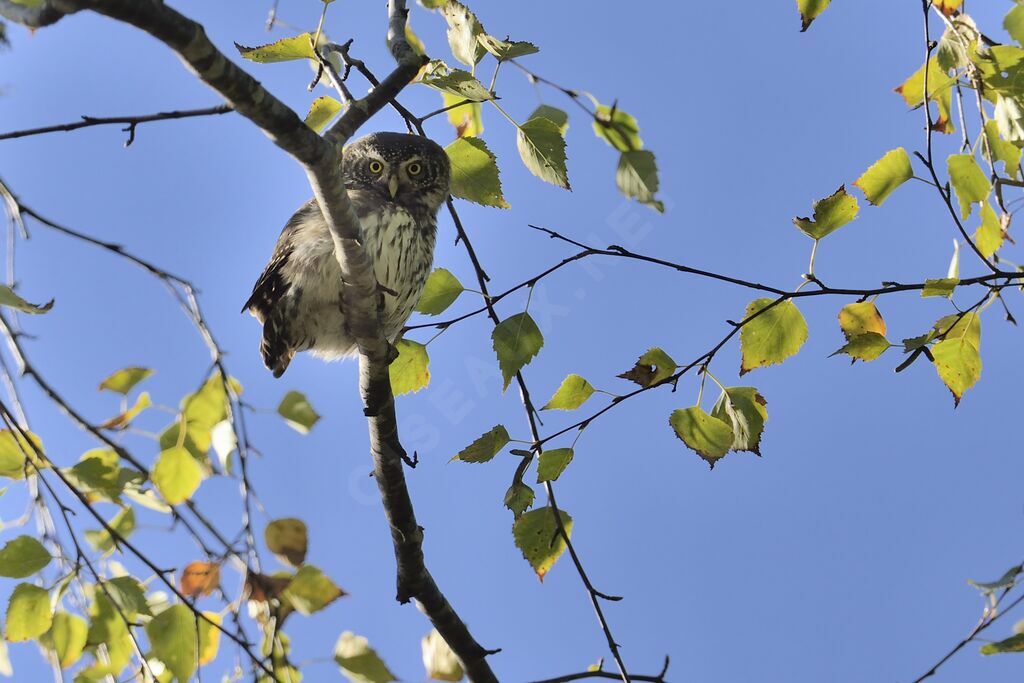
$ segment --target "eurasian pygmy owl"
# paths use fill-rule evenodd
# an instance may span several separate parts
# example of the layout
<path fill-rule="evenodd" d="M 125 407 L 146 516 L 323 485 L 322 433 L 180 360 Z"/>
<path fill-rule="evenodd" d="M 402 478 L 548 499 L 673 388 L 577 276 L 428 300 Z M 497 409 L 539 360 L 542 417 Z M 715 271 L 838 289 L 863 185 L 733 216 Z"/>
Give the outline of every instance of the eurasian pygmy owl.
<path fill-rule="evenodd" d="M 450 165 L 445 151 L 430 139 L 406 134 L 385 132 L 370 134 L 350 144 L 343 153 L 342 171 L 348 194 L 361 223 L 362 240 L 383 293 L 382 329 L 389 341 L 394 341 L 416 305 L 432 265 L 436 231 L 436 213 L 449 194 Z M 315 200 L 308 201 L 291 218 L 282 231 L 271 258 L 243 309 L 247 309 L 264 325 L 260 349 L 265 365 L 279 378 L 296 352 L 310 350 L 317 356 L 330 360 L 357 352 L 355 340 L 348 333 L 341 304 L 341 273 L 328 227 Z"/>

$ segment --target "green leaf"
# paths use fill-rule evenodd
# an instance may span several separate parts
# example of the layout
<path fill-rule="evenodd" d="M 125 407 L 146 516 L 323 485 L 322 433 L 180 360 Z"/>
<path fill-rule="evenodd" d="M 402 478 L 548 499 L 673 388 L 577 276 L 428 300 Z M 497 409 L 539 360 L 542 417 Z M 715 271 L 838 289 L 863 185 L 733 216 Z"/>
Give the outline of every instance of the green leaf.
<path fill-rule="evenodd" d="M 499 424 L 474 441 L 450 460 L 472 463 L 480 463 L 487 462 L 494 458 L 501 449 L 509 443 L 511 439 L 505 427 Z"/>
<path fill-rule="evenodd" d="M 450 68 L 442 60 L 433 60 L 424 67 L 419 82 L 442 92 L 450 94 L 459 98 L 479 102 L 494 99 L 493 94 L 478 80 L 471 74 L 463 70 Z"/>
<path fill-rule="evenodd" d="M 567 174 L 566 161 L 565 142 L 560 125 L 545 118 L 533 118 L 518 127 L 517 146 L 521 159 L 531 173 L 544 181 L 569 190 L 571 189 Z"/>
<path fill-rule="evenodd" d="M 592 125 L 595 135 L 620 152 L 628 152 L 642 149 L 643 142 L 639 135 L 639 127 L 636 119 L 616 106 L 612 107 L 598 104 L 595 111 L 595 117 Z"/>
<path fill-rule="evenodd" d="M 571 448 L 560 448 L 542 452 L 538 458 L 537 473 L 537 482 L 540 483 L 557 480 L 572 460 L 574 456 L 574 450 Z"/>
<path fill-rule="evenodd" d="M 980 649 L 981 654 L 986 655 L 1005 653 L 1011 653 L 1024 652 L 1024 634 L 1018 633 L 1004 640 L 983 645 Z"/>
<path fill-rule="evenodd" d="M 989 203 L 985 201 L 981 208 L 981 223 L 974 234 L 974 241 L 979 250 L 987 258 L 991 258 L 1003 244 L 1004 236 L 1003 226 L 999 217 Z"/>
<path fill-rule="evenodd" d="M 1020 575 L 1024 570 L 1024 566 L 1020 565 L 1016 565 L 1005 572 L 1000 578 L 993 582 L 980 582 L 968 579 L 967 583 L 981 590 L 983 594 L 990 595 L 998 591 L 1011 588 L 1016 584 L 1016 577 Z"/>
<path fill-rule="evenodd" d="M 342 633 L 336 644 L 334 658 L 346 678 L 353 683 L 388 683 L 398 680 L 369 644 L 367 639 L 348 631 Z"/>
<path fill-rule="evenodd" d="M 753 369 L 780 363 L 798 352 L 807 339 L 808 331 L 806 321 L 792 301 L 784 301 L 766 310 L 775 300 L 766 297 L 752 301 L 747 307 L 745 320 L 761 311 L 765 310 L 741 328 L 740 341 L 742 359 L 740 372 L 741 376 Z"/>
<path fill-rule="evenodd" d="M 649 206 L 660 213 L 664 213 L 664 204 L 653 196 L 659 189 L 658 171 L 653 152 L 646 150 L 634 150 L 621 153 L 616 172 L 616 184 L 620 192 L 627 197 Z"/>
<path fill-rule="evenodd" d="M 885 336 L 887 330 L 885 322 L 875 304 L 869 301 L 847 304 L 839 311 L 838 318 L 841 329 L 847 340 L 860 335 L 871 332 Z"/>
<path fill-rule="evenodd" d="M 178 446 L 162 451 L 159 455 L 153 467 L 151 478 L 156 488 L 170 505 L 174 505 L 184 502 L 190 498 L 198 488 L 203 478 L 203 472 L 200 465 L 187 449 Z"/>
<path fill-rule="evenodd" d="M 933 346 L 931 352 L 934 359 L 934 364 L 940 378 L 954 396 L 954 405 L 958 405 L 964 393 L 974 385 L 980 378 L 982 363 L 978 348 L 965 337 L 952 338 L 948 337 Z"/>
<path fill-rule="evenodd" d="M 123 507 L 108 523 L 120 538 L 128 538 L 135 529 L 135 517 L 134 510 L 130 507 Z M 86 539 L 98 552 L 107 553 L 115 548 L 115 538 L 105 527 L 104 529 L 85 532 Z"/>
<path fill-rule="evenodd" d="M 1000 136 L 999 143 L 993 146 L 993 153 L 998 160 L 1001 150 L 1018 149 L 1017 145 L 1024 144 L 1024 112 L 1021 101 L 1013 97 L 1004 97 L 997 94 L 996 104 L 994 112 L 995 134 Z M 1013 152 L 1007 150 L 1004 167 L 1008 176 L 1015 177 L 1019 175 L 1019 163 L 1010 168 Z M 986 126 L 986 135 L 990 127 Z"/>
<path fill-rule="evenodd" d="M 711 417 L 720 421 L 731 427 L 733 439 L 730 449 L 737 451 L 749 451 L 760 455 L 760 441 L 768 418 L 765 398 L 753 387 L 727 387 L 720 396 L 712 410 Z"/>
<path fill-rule="evenodd" d="M 877 206 L 882 205 L 886 198 L 901 185 L 913 177 L 913 171 L 909 157 L 906 151 L 902 146 L 888 152 L 871 166 L 855 181 L 854 185 L 863 191 L 870 204 Z"/>
<path fill-rule="evenodd" d="M 215 425 L 228 418 L 231 413 L 229 397 L 220 374 L 215 372 L 207 379 L 199 390 L 186 396 L 182 401 L 182 414 L 186 427 L 185 447 L 198 459 L 206 463 L 206 454 L 212 443 L 211 431 Z M 161 435 L 161 447 L 165 449 L 172 445 L 178 445 L 176 430 L 173 439 L 170 443 L 164 442 L 167 432 Z M 232 377 L 229 382 L 235 395 L 242 393 L 242 386 Z"/>
<path fill-rule="evenodd" d="M 574 410 L 578 408 L 590 398 L 595 391 L 594 387 L 584 378 L 575 374 L 570 374 L 563 381 L 553 396 L 541 409 L 546 410 Z"/>
<path fill-rule="evenodd" d="M 797 0 L 797 4 L 801 19 L 801 32 L 806 31 L 814 20 L 829 6 L 831 0 Z"/>
<path fill-rule="evenodd" d="M 969 154 L 956 154 L 948 157 L 948 169 L 950 180 L 955 191 L 961 208 L 961 216 L 964 220 L 970 215 L 973 203 L 980 204 L 986 200 L 991 190 L 991 185 L 988 178 L 978 165 L 973 155 Z"/>
<path fill-rule="evenodd" d="M 429 357 L 425 345 L 410 340 L 400 339 L 396 345 L 399 356 L 389 366 L 390 378 L 393 394 L 398 396 L 419 391 L 427 386 L 430 380 L 429 363 Z"/>
<path fill-rule="evenodd" d="M 463 679 L 465 674 L 460 661 L 447 643 L 435 628 L 430 633 L 422 639 L 421 644 L 423 662 L 429 679 L 457 683 Z"/>
<path fill-rule="evenodd" d="M 42 452 L 42 444 L 38 436 L 30 432 L 26 432 L 27 438 L 19 431 L 15 432 L 6 429 L 0 431 L 0 475 L 15 480 L 24 479 L 26 467 L 26 452 L 38 466 L 45 467 L 49 465 L 37 456 L 36 452 Z M 34 469 L 29 467 L 31 473 Z"/>
<path fill-rule="evenodd" d="M 0 305 L 16 309 L 16 310 L 31 314 L 38 314 L 45 313 L 53 307 L 54 303 L 53 298 L 45 304 L 39 305 L 30 303 L 20 297 L 9 287 L 5 285 L 0 285 Z"/>
<path fill-rule="evenodd" d="M 304 394 L 297 391 L 289 391 L 283 398 L 277 409 L 278 414 L 284 418 L 287 424 L 301 434 L 307 434 L 314 425 L 320 420 L 320 416 L 313 408 Z"/>
<path fill-rule="evenodd" d="M 794 225 L 805 234 L 815 240 L 819 240 L 850 222 L 856 217 L 859 211 L 858 203 L 855 197 L 847 193 L 843 185 L 838 190 L 830 196 L 818 201 L 814 202 L 812 206 L 814 213 L 813 219 L 797 217 L 793 219 Z"/>
<path fill-rule="evenodd" d="M 1021 139 L 1024 135 L 1024 130 L 1020 135 L 1006 138 L 1012 141 L 1007 141 L 1001 137 L 1000 125 L 997 120 L 988 120 L 984 128 L 989 151 L 991 152 L 991 159 L 992 163 L 1003 161 L 1005 175 L 1014 178 L 1020 176 L 1020 166 L 1022 151 L 1013 141 Z M 986 153 L 984 145 L 981 150 Z"/>
<path fill-rule="evenodd" d="M 245 47 L 235 42 L 235 46 L 243 58 L 260 63 L 271 63 L 304 59 L 316 60 L 312 45 L 312 34 L 307 32 L 291 37 L 282 39 L 269 44 L 256 47 Z"/>
<path fill-rule="evenodd" d="M 847 343 L 831 355 L 844 354 L 851 356 L 854 360 L 871 361 L 876 359 L 884 353 L 891 345 L 884 335 L 872 332 L 852 336 Z"/>
<path fill-rule="evenodd" d="M 50 629 L 53 618 L 53 611 L 48 591 L 40 587 L 26 583 L 20 583 L 15 588 L 9 599 L 6 615 L 6 637 L 9 642 L 21 642 L 34 640 L 45 633 Z"/>
<path fill-rule="evenodd" d="M 1012 38 L 1020 44 L 1024 44 L 1024 5 L 1016 4 L 1004 18 L 1003 27 Z"/>
<path fill-rule="evenodd" d="M 963 315 L 957 314 L 950 314 L 939 319 L 934 325 L 929 341 L 941 335 L 946 339 L 965 339 L 976 348 L 980 350 L 981 333 L 980 318 L 977 312 L 970 312 Z"/>
<path fill-rule="evenodd" d="M 99 668 L 93 670 L 99 674 L 86 680 L 100 680 L 109 675 L 115 676 L 122 671 L 131 659 L 134 651 L 130 634 L 124 620 L 102 591 L 97 591 L 90 613 L 89 629 L 87 636 L 87 646 L 91 648 L 105 647 L 110 665 L 104 668 L 103 673 L 98 673 Z M 97 667 L 104 667 L 98 663 Z"/>
<path fill-rule="evenodd" d="M 478 41 L 478 37 L 485 33 L 484 28 L 473 13 L 463 4 L 454 0 L 450 0 L 441 7 L 441 12 L 448 25 L 447 38 L 454 57 L 464 64 L 471 67 L 475 66 L 487 52 L 483 45 Z"/>
<path fill-rule="evenodd" d="M 319 133 L 332 121 L 343 108 L 342 103 L 334 98 L 329 96 L 322 96 L 314 100 L 304 121 L 308 127 Z"/>
<path fill-rule="evenodd" d="M 322 610 L 346 593 L 337 586 L 319 569 L 311 565 L 302 565 L 284 591 L 284 596 L 299 613 L 307 616 Z"/>
<path fill-rule="evenodd" d="M 167 667 L 179 683 L 188 683 L 196 668 L 198 656 L 198 634 L 195 616 L 190 608 L 183 604 L 176 604 L 169 607 L 155 617 L 145 625 L 145 631 L 150 643 L 152 654 Z"/>
<path fill-rule="evenodd" d="M 141 482 L 141 475 L 133 470 L 124 469 L 119 466 L 120 458 L 116 452 L 110 449 L 92 449 L 82 455 L 78 463 L 64 472 L 84 490 L 93 494 L 98 494 L 112 501 L 119 497 L 127 484 Z"/>
<path fill-rule="evenodd" d="M 544 118 L 549 120 L 557 125 L 562 136 L 564 137 L 568 129 L 568 115 L 564 110 L 545 104 L 541 104 L 530 115 L 527 120 L 538 118 Z"/>
<path fill-rule="evenodd" d="M 483 46 L 485 50 L 493 55 L 500 61 L 516 58 L 532 54 L 539 53 L 539 48 L 535 45 L 526 41 L 514 41 L 502 40 L 490 35 L 481 33 L 476 36 L 478 42 Z"/>
<path fill-rule="evenodd" d="M 416 307 L 417 312 L 429 315 L 438 315 L 448 308 L 458 297 L 465 290 L 460 281 L 449 271 L 443 268 L 438 268 L 430 272 Z"/>
<path fill-rule="evenodd" d="M 48 635 L 49 643 L 56 655 L 61 668 L 68 669 L 80 660 L 86 644 L 88 628 L 86 621 L 79 616 L 61 611 L 54 614 L 50 631 Z"/>
<path fill-rule="evenodd" d="M 559 532 L 553 508 L 545 507 L 524 513 L 513 523 L 513 534 L 516 545 L 535 572 L 541 581 L 566 549 L 565 541 Z M 573 520 L 563 509 L 558 512 L 564 532 L 571 538 Z"/>
<path fill-rule="evenodd" d="M 0 576 L 11 578 L 25 578 L 34 574 L 46 567 L 52 558 L 50 554 L 39 541 L 26 535 L 22 535 L 7 542 L 0 551 Z"/>
<path fill-rule="evenodd" d="M 306 525 L 302 520 L 295 518 L 282 518 L 270 522 L 266 528 L 264 534 L 266 544 L 269 550 L 283 563 L 298 567 L 304 563 L 308 548 L 308 533 Z"/>
<path fill-rule="evenodd" d="M 652 347 L 639 357 L 633 368 L 617 376 L 635 383 L 645 388 L 663 381 L 672 376 L 678 366 L 670 356 L 660 348 Z"/>
<path fill-rule="evenodd" d="M 729 424 L 704 412 L 698 405 L 687 409 L 676 409 L 670 416 L 669 422 L 678 437 L 690 448 L 707 461 L 712 468 L 717 460 L 725 456 L 731 448 L 735 438 L 733 431 Z"/>
<path fill-rule="evenodd" d="M 940 296 L 948 298 L 952 296 L 955 288 L 960 282 L 959 278 L 941 278 L 937 279 L 926 279 L 924 288 L 921 291 L 921 297 L 923 298 Z"/>
<path fill-rule="evenodd" d="M 105 592 L 127 617 L 132 618 L 138 615 L 152 616 L 152 612 L 147 601 L 144 590 L 141 584 L 136 578 L 129 575 L 117 577 L 105 582 Z"/>
<path fill-rule="evenodd" d="M 503 196 L 498 166 L 495 157 L 482 139 L 471 137 L 459 137 L 445 148 L 451 165 L 451 192 L 454 196 L 486 206 L 509 209 L 509 205 Z"/>
<path fill-rule="evenodd" d="M 19 5 L 30 8 L 38 7 L 43 4 L 44 0 L 12 0 L 13 4 Z"/>
<path fill-rule="evenodd" d="M 532 488 L 519 481 L 514 481 L 506 493 L 504 499 L 505 506 L 512 511 L 515 517 L 518 517 L 533 505 L 535 494 Z"/>
<path fill-rule="evenodd" d="M 924 84 L 926 68 L 928 77 L 929 99 L 933 100 L 944 95 L 949 96 L 951 86 L 956 82 L 956 78 L 950 76 L 939 66 L 937 57 L 932 57 L 927 63 L 923 65 L 894 90 L 901 95 L 908 106 L 916 108 L 924 102 Z"/>
<path fill-rule="evenodd" d="M 538 354 L 544 343 L 543 335 L 529 314 L 525 312 L 507 318 L 495 327 L 492 333 L 492 342 L 504 379 L 504 391 L 507 389 L 513 377 Z"/>
<path fill-rule="evenodd" d="M 449 121 L 455 129 L 457 137 L 479 137 L 485 131 L 482 119 L 482 107 L 479 102 L 465 102 L 465 98 L 451 93 L 442 91 L 443 107 L 450 107 L 457 104 L 461 106 L 449 109 L 446 113 Z"/>

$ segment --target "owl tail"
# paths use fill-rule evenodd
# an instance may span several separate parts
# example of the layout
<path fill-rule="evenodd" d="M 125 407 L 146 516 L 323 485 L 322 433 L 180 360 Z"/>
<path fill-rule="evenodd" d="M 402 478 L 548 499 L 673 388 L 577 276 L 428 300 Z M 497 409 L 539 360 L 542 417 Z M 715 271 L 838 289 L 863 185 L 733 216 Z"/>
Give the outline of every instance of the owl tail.
<path fill-rule="evenodd" d="M 271 315 L 266 320 L 263 327 L 263 333 L 260 346 L 260 351 L 266 367 L 271 370 L 275 378 L 281 377 L 287 368 L 295 352 L 288 342 L 284 333 L 284 327 L 275 315 Z"/>

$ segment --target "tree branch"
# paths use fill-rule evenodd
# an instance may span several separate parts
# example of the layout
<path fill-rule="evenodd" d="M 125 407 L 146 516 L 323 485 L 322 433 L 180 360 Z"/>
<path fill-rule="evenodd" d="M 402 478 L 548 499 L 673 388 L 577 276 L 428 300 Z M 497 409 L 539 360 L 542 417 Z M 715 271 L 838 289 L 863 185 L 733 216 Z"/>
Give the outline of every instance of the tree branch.
<path fill-rule="evenodd" d="M 102 117 L 82 116 L 80 121 L 21 130 L 4 133 L 0 133 L 0 140 L 14 139 L 56 132 L 68 132 L 88 127 L 115 124 L 127 124 L 123 131 L 130 134 L 125 146 L 131 145 L 135 136 L 135 129 L 137 125 L 149 122 L 225 114 L 234 111 L 230 105 L 218 105 L 211 107 L 189 110 L 180 110 L 144 115 L 112 117 Z"/>
<path fill-rule="evenodd" d="M 56 8 L 53 3 L 45 1 L 35 7 L 31 7 L 8 0 L 0 0 L 0 16 L 30 28 L 37 28 L 47 26 L 57 22 L 67 14 L 77 10 L 66 10 Z"/>

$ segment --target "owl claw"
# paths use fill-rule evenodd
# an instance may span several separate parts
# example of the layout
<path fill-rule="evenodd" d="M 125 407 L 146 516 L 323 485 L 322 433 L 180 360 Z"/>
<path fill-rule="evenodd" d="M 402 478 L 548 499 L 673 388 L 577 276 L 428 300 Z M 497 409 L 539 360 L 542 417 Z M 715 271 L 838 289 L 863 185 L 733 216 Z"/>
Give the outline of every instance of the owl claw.
<path fill-rule="evenodd" d="M 388 344 L 386 361 L 388 365 L 394 362 L 399 356 L 399 352 L 396 346 L 389 341 Z"/>

